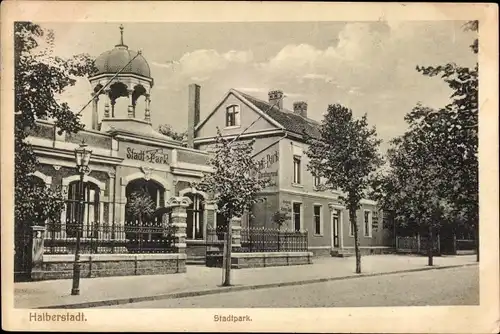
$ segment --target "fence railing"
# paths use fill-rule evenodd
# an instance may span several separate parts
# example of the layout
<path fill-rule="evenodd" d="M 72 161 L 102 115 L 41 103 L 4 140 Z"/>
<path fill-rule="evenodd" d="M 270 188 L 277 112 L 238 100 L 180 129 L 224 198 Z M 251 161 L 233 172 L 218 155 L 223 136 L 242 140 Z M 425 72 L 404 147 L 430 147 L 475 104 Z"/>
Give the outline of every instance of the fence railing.
<path fill-rule="evenodd" d="M 172 229 L 162 223 L 154 222 L 146 222 L 140 223 L 136 221 L 123 224 L 113 224 L 94 222 L 87 224 L 80 224 L 74 221 L 68 221 L 66 222 L 48 222 L 46 225 L 46 234 L 44 244 L 44 250 L 45 254 L 70 254 L 75 253 L 77 229 L 80 228 L 80 253 L 85 254 L 116 253 L 174 253 Z"/>
<path fill-rule="evenodd" d="M 402 237 L 398 236 L 396 239 L 396 248 L 398 252 L 415 253 L 426 253 L 428 249 L 428 238 L 423 237 L 419 236 L 406 237 Z M 434 238 L 433 251 L 440 253 L 440 244 L 439 237 Z"/>
<path fill-rule="evenodd" d="M 466 239 L 468 240 L 462 239 L 457 239 L 456 242 L 456 250 L 459 251 L 463 251 L 467 250 L 468 251 L 472 250 L 476 250 L 476 244 L 475 240 Z"/>
<path fill-rule="evenodd" d="M 245 228 L 241 229 L 241 249 L 238 251 L 245 252 L 303 252 L 308 251 L 308 231 L 291 231 L 268 228 L 260 228 L 256 227 L 254 228 Z"/>

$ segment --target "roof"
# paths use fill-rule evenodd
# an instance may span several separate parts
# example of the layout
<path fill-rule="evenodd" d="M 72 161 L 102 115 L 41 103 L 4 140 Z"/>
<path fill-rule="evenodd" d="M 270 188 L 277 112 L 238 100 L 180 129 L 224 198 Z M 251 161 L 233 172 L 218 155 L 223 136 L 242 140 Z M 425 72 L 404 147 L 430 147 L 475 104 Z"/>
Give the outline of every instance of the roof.
<path fill-rule="evenodd" d="M 305 132 L 310 136 L 315 138 L 319 138 L 321 137 L 319 129 L 321 124 L 316 121 L 306 117 L 304 117 L 285 108 L 281 109 L 267 102 L 254 97 L 236 90 L 235 90 L 261 111 L 283 126 L 288 131 L 301 135 Z"/>
<path fill-rule="evenodd" d="M 123 45 L 119 45 L 112 49 L 103 53 L 95 59 L 94 64 L 97 70 L 94 75 L 109 73 L 114 73 L 118 72 L 124 67 L 123 73 L 137 74 L 146 77 L 151 77 L 150 68 L 145 58 L 141 54 L 137 55 L 137 51 L 129 50 L 127 46 Z M 136 55 L 138 56 L 129 64 L 128 64 Z"/>
<path fill-rule="evenodd" d="M 129 50 L 127 45 L 124 44 L 123 39 L 123 26 L 120 26 L 120 31 L 121 35 L 120 42 L 112 49 L 103 53 L 97 57 L 94 63 L 97 70 L 93 75 L 113 73 L 114 74 L 118 72 L 124 68 L 122 72 L 123 73 L 135 74 L 150 78 L 151 76 L 149 65 L 144 57 L 136 51 Z"/>

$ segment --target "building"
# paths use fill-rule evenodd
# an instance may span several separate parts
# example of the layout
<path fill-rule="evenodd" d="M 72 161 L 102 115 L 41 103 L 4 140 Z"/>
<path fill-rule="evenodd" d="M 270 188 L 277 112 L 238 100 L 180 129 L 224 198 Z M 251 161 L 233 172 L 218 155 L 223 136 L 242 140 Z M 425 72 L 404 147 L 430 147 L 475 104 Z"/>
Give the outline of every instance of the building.
<path fill-rule="evenodd" d="M 339 200 L 340 192 L 325 190 L 321 185 L 321 179 L 313 176 L 307 169 L 308 159 L 306 154 L 307 146 L 304 141 L 303 132 L 315 137 L 319 136 L 319 123 L 307 117 L 307 103 L 303 101 L 294 102 L 294 110 L 286 110 L 282 105 L 283 91 L 275 90 L 268 93 L 269 101 L 264 101 L 231 88 L 203 121 L 197 122 L 198 117 L 191 116 L 190 132 L 194 138 L 194 147 L 204 151 L 214 144 L 218 126 L 225 138 L 234 138 L 249 126 L 248 130 L 241 136 L 241 140 L 255 138 L 254 155 L 259 161 L 262 175 L 271 179 L 270 184 L 259 195 L 261 200 L 252 210 L 252 214 L 242 220 L 244 225 L 268 227 L 278 227 L 272 218 L 276 212 L 286 213 L 289 217 L 284 227 L 293 230 L 308 230 L 308 247 L 316 254 L 340 253 L 351 250 L 354 246 L 353 229 L 350 225 L 348 212 Z M 382 251 L 391 245 L 391 231 L 384 230 L 375 201 L 363 200 L 362 207 L 357 214 L 361 248 L 369 253 Z"/>
<path fill-rule="evenodd" d="M 38 121 L 39 127 L 26 139 L 31 143 L 40 163 L 40 167 L 33 175 L 34 182 L 54 188 L 62 188 L 66 197 L 66 205 L 61 214 L 61 223 L 56 232 L 66 238 L 74 236 L 74 230 L 66 230 L 65 225 L 77 220 L 77 207 L 79 176 L 75 167 L 74 150 L 84 141 L 92 151 L 89 174 L 85 175 L 84 184 L 85 201 L 83 238 L 91 237 L 94 233 L 92 226 L 97 223 L 101 226 L 123 226 L 134 219 L 125 208 L 134 191 L 146 190 L 158 208 L 164 207 L 167 200 L 173 196 L 188 196 L 193 202 L 187 210 L 187 247 L 203 239 L 207 224 L 211 224 L 215 219 L 215 206 L 209 201 L 208 196 L 192 187 L 204 174 L 212 169 L 208 165 L 208 153 L 185 146 L 180 142 L 155 131 L 151 123 L 151 111 L 149 107 L 154 81 L 147 61 L 141 54 L 128 48 L 123 39 L 122 27 L 120 42 L 110 50 L 102 53 L 95 61 L 97 71 L 89 78 L 92 88 L 88 95 L 92 100 L 92 126 L 73 135 L 64 134 L 59 135 L 54 123 L 42 120 Z M 189 104 L 199 110 L 199 96 Z M 116 75 L 123 68 L 122 72 Z"/>
<path fill-rule="evenodd" d="M 277 211 L 290 216 L 284 227 L 293 230 L 308 230 L 309 249 L 317 254 L 339 253 L 355 246 L 347 212 L 338 199 L 340 193 L 323 190 L 320 179 L 314 177 L 307 169 L 306 145 L 302 137 L 303 131 L 317 137 L 319 124 L 307 117 L 307 102 L 295 102 L 293 112 L 282 107 L 282 91 L 269 92 L 269 101 L 263 101 L 235 90 L 230 90 L 203 121 L 200 120 L 200 86 L 192 84 L 189 89 L 187 146 L 156 131 L 152 126 L 150 104 L 154 81 L 147 61 L 142 54 L 132 50 L 124 43 L 123 28 L 120 28 L 120 42 L 95 60 L 97 70 L 89 79 L 92 89 L 88 97 L 92 99 L 92 119 L 90 128 L 71 135 L 59 133 L 54 123 L 42 120 L 38 121 L 39 127 L 26 139 L 31 143 L 41 165 L 33 175 L 34 182 L 43 186 L 62 189 L 66 197 L 65 207 L 61 214 L 61 222 L 47 237 L 68 240 L 75 237 L 75 231 L 66 227 L 78 220 L 77 200 L 80 177 L 75 167 L 74 150 L 84 141 L 92 151 L 90 171 L 84 178 L 85 207 L 82 238 L 86 242 L 97 237 L 95 227 L 112 226 L 119 229 L 135 222 L 127 207 L 135 191 L 147 191 L 157 210 L 166 207 L 167 200 L 174 196 L 188 196 L 192 201 L 187 209 L 186 252 L 192 259 L 205 256 L 207 228 L 228 224 L 216 212 L 216 204 L 205 193 L 194 188 L 205 172 L 210 172 L 208 148 L 214 143 L 217 127 L 221 128 L 224 137 L 234 137 L 254 122 L 241 139 L 256 138 L 254 155 L 261 167 L 261 174 L 272 181 L 259 195 L 260 201 L 252 210 L 253 215 L 246 215 L 242 220 L 243 226 L 277 227 L 272 218 Z M 389 235 L 378 218 L 378 209 L 373 201 L 365 200 L 358 214 L 361 247 L 370 251 L 379 250 L 390 244 Z M 69 247 L 49 250 L 48 254 L 71 254 Z M 161 215 L 153 218 L 159 224 Z M 54 245 L 56 240 L 44 245 Z"/>

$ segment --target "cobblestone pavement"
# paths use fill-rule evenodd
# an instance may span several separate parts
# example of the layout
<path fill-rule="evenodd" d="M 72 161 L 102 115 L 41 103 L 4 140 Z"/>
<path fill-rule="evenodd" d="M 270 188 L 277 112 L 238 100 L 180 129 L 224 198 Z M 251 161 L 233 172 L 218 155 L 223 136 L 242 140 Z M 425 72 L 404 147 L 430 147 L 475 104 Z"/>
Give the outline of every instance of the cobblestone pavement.
<path fill-rule="evenodd" d="M 209 290 L 224 290 L 220 286 L 222 279 L 222 270 L 218 268 L 209 268 L 202 266 L 188 266 L 187 273 L 179 274 L 93 278 L 82 278 L 80 284 L 80 296 L 70 296 L 72 279 L 16 283 L 14 294 L 14 304 L 16 308 L 31 308 L 94 302 L 124 298 L 138 298 L 173 293 Z M 355 257 L 344 258 L 320 257 L 314 259 L 314 264 L 284 267 L 275 267 L 232 270 L 232 283 L 237 286 L 243 286 L 304 281 L 315 279 L 342 277 L 355 275 Z M 362 270 L 364 274 L 386 273 L 394 271 L 422 269 L 427 267 L 427 258 L 420 256 L 396 255 L 374 255 L 362 257 Z M 460 265 L 475 264 L 475 255 L 470 256 L 458 256 L 436 257 L 434 261 L 436 267 L 443 267 Z"/>
<path fill-rule="evenodd" d="M 273 307 L 277 308 L 296 307 L 363 307 L 386 306 L 411 306 L 470 305 L 479 305 L 479 272 L 477 266 L 404 273 L 328 282 L 308 284 L 300 286 L 272 288 L 184 298 L 126 304 L 118 307 L 125 308 L 233 308 Z M 116 308 L 116 305 L 108 308 Z"/>

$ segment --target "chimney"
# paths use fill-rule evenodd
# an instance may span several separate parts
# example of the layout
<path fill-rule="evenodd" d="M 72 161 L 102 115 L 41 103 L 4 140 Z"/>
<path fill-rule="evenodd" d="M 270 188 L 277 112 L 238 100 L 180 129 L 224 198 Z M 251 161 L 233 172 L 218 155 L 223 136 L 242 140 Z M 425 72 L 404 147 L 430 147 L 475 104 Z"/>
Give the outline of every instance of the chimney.
<path fill-rule="evenodd" d="M 283 108 L 283 92 L 280 90 L 272 90 L 274 91 L 269 91 L 268 95 L 269 99 L 269 103 L 272 105 L 276 105 L 281 111 Z"/>
<path fill-rule="evenodd" d="M 190 84 L 189 87 L 188 113 L 187 141 L 187 147 L 194 148 L 195 126 L 199 123 L 200 119 L 200 86 L 196 84 Z"/>
<path fill-rule="evenodd" d="M 307 102 L 303 101 L 298 101 L 293 103 L 293 109 L 295 114 L 298 114 L 302 116 L 303 117 L 307 118 L 307 109 L 308 105 Z"/>

